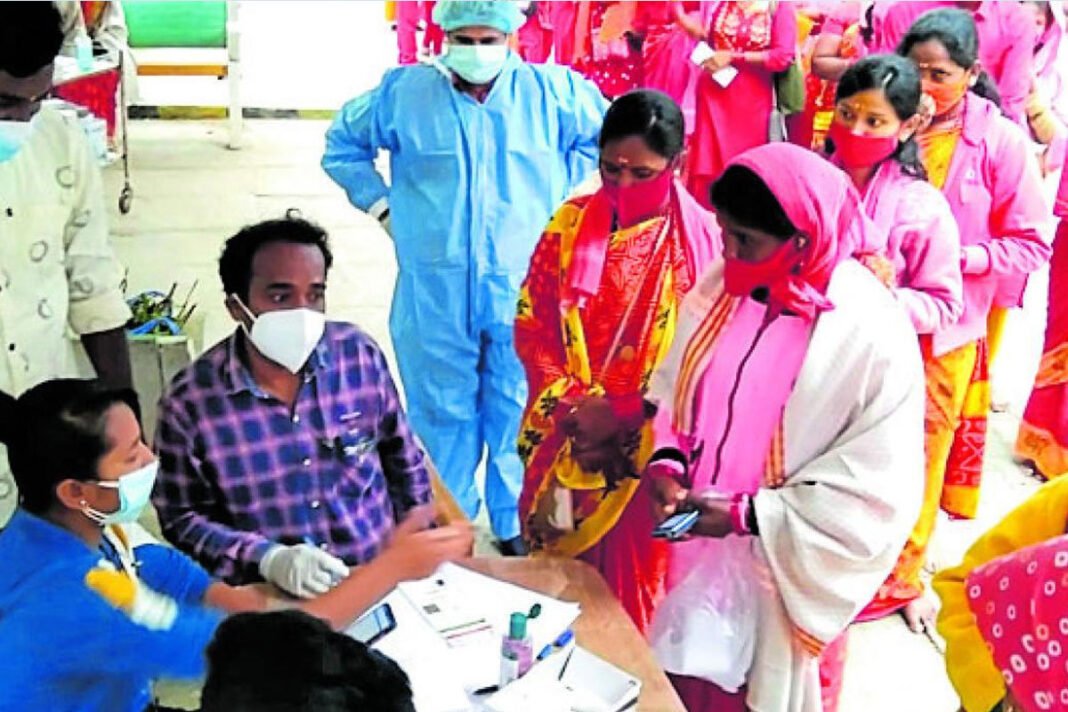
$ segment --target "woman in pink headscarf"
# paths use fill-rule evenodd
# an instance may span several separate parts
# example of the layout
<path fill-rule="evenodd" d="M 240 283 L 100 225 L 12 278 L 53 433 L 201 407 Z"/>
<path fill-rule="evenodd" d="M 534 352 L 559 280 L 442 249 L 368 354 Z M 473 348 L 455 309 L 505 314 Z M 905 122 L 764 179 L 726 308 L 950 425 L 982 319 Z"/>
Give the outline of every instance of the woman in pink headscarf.
<path fill-rule="evenodd" d="M 713 185 L 710 196 L 724 239 L 724 258 L 709 269 L 682 303 L 673 347 L 652 379 L 648 397 L 659 407 L 654 422 L 656 448 L 647 469 L 658 520 L 685 509 L 700 513 L 689 540 L 675 544 L 668 575 L 668 595 L 657 613 L 650 635 L 655 649 L 690 712 L 747 710 L 816 712 L 833 708 L 841 674 L 843 633 L 889 573 L 918 512 L 923 485 L 923 369 L 913 326 L 888 289 L 851 256 L 866 249 L 863 212 L 857 193 L 843 173 L 817 155 L 791 144 L 772 144 L 741 153 Z M 831 694 L 821 701 L 820 656 L 838 659 L 824 684 Z"/>

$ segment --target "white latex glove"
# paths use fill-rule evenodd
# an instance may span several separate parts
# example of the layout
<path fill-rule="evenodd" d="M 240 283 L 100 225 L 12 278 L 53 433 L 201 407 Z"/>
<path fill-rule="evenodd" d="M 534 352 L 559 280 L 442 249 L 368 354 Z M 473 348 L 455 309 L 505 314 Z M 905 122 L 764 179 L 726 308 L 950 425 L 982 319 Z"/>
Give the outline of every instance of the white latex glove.
<path fill-rule="evenodd" d="M 349 570 L 343 561 L 326 552 L 307 544 L 299 544 L 292 546 L 274 545 L 259 563 L 259 571 L 264 578 L 292 595 L 302 598 L 313 598 L 327 592 L 340 581 L 348 576 Z"/>

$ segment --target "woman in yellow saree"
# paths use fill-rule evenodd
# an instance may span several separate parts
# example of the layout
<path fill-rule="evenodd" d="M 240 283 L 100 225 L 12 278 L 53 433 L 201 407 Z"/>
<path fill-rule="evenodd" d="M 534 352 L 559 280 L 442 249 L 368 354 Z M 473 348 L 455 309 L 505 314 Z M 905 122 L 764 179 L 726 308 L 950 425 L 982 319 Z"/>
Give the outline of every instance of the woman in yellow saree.
<path fill-rule="evenodd" d="M 597 567 L 639 627 L 643 630 L 661 593 L 666 569 L 666 548 L 651 537 L 654 522 L 646 499 L 634 495 L 643 486 L 639 476 L 649 452 L 649 423 L 642 400 L 650 376 L 670 346 L 678 304 L 718 249 L 714 222 L 675 178 L 684 140 L 684 123 L 680 108 L 664 93 L 640 89 L 620 97 L 607 111 L 600 139 L 602 187 L 593 194 L 570 199 L 556 213 L 539 241 L 520 295 L 514 342 L 529 379 L 530 395 L 520 430 L 519 452 L 527 468 L 519 506 L 524 532 L 535 554 L 579 557 Z"/>

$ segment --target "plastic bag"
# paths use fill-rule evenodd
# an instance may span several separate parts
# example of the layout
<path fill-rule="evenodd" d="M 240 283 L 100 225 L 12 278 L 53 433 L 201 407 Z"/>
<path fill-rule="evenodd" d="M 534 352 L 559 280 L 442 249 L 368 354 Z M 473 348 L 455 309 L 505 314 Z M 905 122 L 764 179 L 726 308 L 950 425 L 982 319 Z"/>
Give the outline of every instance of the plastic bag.
<path fill-rule="evenodd" d="M 729 692 L 736 692 L 745 682 L 753 662 L 759 611 L 759 594 L 757 582 L 752 574 L 754 563 L 750 540 L 731 536 L 722 540 L 702 540 L 698 542 L 703 548 L 699 561 L 671 592 L 658 608 L 650 629 L 649 640 L 659 662 L 666 671 L 709 681 Z"/>

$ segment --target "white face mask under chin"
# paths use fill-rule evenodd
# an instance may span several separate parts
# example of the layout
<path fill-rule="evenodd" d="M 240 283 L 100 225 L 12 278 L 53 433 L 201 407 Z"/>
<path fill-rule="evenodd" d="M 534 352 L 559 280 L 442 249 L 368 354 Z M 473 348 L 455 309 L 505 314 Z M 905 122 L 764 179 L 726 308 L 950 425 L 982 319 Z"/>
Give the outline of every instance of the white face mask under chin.
<path fill-rule="evenodd" d="M 248 335 L 250 341 L 263 356 L 285 368 L 292 373 L 299 373 L 318 344 L 325 330 L 325 315 L 320 312 L 304 308 L 265 312 L 255 317 L 235 294 L 235 300 L 253 321 L 251 329 L 242 325 Z"/>

